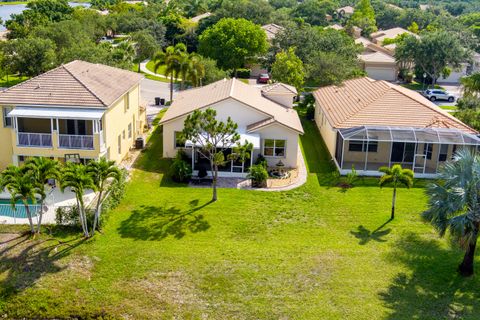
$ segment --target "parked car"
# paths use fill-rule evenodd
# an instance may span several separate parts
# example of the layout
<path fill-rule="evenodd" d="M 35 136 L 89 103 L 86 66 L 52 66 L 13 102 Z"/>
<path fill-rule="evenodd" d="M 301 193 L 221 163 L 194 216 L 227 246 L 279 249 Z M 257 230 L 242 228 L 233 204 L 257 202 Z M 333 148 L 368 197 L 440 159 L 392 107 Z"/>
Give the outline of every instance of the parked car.
<path fill-rule="evenodd" d="M 455 97 L 447 91 L 439 89 L 428 89 L 424 91 L 423 95 L 432 101 L 441 100 L 446 100 L 449 102 L 453 102 L 455 101 Z"/>
<path fill-rule="evenodd" d="M 269 82 L 270 79 L 269 74 L 265 73 L 264 74 L 260 74 L 258 78 L 258 83 L 265 83 L 265 84 Z"/>

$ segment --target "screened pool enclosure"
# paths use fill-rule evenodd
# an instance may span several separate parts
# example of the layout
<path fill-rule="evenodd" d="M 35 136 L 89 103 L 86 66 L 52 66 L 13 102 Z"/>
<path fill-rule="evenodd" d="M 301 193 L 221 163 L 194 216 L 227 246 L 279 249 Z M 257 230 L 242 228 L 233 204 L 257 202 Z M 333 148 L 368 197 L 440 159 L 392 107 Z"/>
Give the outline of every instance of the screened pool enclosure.
<path fill-rule="evenodd" d="M 420 177 L 434 176 L 444 162 L 451 159 L 457 150 L 461 148 L 472 148 L 476 150 L 480 143 L 480 138 L 472 134 L 466 133 L 457 129 L 435 128 L 415 128 L 374 126 L 363 126 L 337 130 L 335 161 L 342 174 L 349 172 L 353 166 L 360 174 L 369 175 L 379 175 L 378 169 L 383 166 L 390 166 L 394 164 L 400 164 L 405 168 L 410 168 Z"/>

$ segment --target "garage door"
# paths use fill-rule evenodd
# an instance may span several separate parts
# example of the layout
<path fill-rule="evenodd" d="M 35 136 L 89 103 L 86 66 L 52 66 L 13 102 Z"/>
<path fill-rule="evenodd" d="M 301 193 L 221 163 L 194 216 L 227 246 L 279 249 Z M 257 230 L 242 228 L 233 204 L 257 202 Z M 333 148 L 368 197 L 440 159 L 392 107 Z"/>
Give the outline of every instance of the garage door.
<path fill-rule="evenodd" d="M 395 68 L 369 67 L 368 66 L 365 70 L 370 78 L 377 80 L 381 80 L 394 81 L 396 80 L 396 72 Z"/>

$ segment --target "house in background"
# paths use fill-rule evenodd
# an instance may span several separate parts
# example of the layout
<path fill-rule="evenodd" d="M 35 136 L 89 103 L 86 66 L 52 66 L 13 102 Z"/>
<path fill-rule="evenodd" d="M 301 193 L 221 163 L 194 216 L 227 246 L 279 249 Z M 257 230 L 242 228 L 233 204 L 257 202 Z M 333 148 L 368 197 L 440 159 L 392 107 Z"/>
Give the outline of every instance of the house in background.
<path fill-rule="evenodd" d="M 49 157 L 63 161 L 73 159 L 80 161 L 102 157 L 119 162 L 125 157 L 137 137 L 142 134 L 146 119 L 145 110 L 139 105 L 140 97 L 139 83 L 143 76 L 136 73 L 108 66 L 76 60 L 52 70 L 0 92 L 0 104 L 2 119 L 0 131 L 1 150 L 0 157 L 0 169 L 8 165 L 21 163 L 29 157 Z"/>
<path fill-rule="evenodd" d="M 273 23 L 269 23 L 271 24 L 263 25 L 261 28 L 265 31 L 267 38 L 268 41 L 271 43 L 278 33 L 284 30 L 284 27 L 281 26 Z"/>
<path fill-rule="evenodd" d="M 398 71 L 397 64 L 390 51 L 378 45 L 363 37 L 361 37 L 355 40 L 355 43 L 360 44 L 364 47 L 364 51 L 360 54 L 358 56 L 362 68 L 370 78 L 377 80 L 395 81 L 397 79 Z"/>
<path fill-rule="evenodd" d="M 385 39 L 394 39 L 398 36 L 406 33 L 418 37 L 418 36 L 411 32 L 407 30 L 400 27 L 396 27 L 390 29 L 384 30 L 380 30 L 369 35 L 371 36 L 372 42 L 381 46 L 382 46 Z M 394 52 L 395 46 L 394 44 L 390 44 L 386 46 L 386 47 Z"/>
<path fill-rule="evenodd" d="M 203 168 L 209 171 L 210 167 L 208 160 L 202 157 L 198 150 L 198 146 L 188 141 L 182 142 L 179 135 L 183 129 L 186 117 L 194 111 L 211 108 L 217 111 L 217 120 L 226 121 L 229 116 L 238 126 L 238 132 L 241 137 L 241 143 L 248 141 L 253 144 L 252 156 L 250 160 L 244 163 L 237 161 L 230 161 L 220 168 L 219 175 L 225 177 L 245 177 L 248 169 L 261 154 L 265 157 L 269 166 L 273 167 L 280 161 L 288 168 L 297 168 L 299 154 L 298 139 L 303 130 L 298 114 L 291 106 L 284 106 L 276 101 L 286 101 L 287 94 L 291 102 L 295 94 L 285 92 L 289 86 L 279 85 L 269 87 L 263 91 L 233 78 L 234 79 L 224 79 L 200 88 L 196 88 L 180 92 L 161 120 L 163 127 L 163 156 L 167 158 L 174 158 L 179 150 L 184 150 L 191 159 L 194 173 Z"/>
<path fill-rule="evenodd" d="M 351 16 L 354 12 L 354 7 L 350 6 L 347 6 L 339 8 L 336 11 L 337 13 L 340 18 L 347 18 Z"/>
<path fill-rule="evenodd" d="M 418 93 L 385 81 L 378 81 L 368 78 L 359 78 L 346 81 L 340 86 L 330 86 L 319 89 L 313 93 L 316 101 L 315 110 L 315 120 L 329 152 L 341 173 L 346 175 L 354 167 L 360 175 L 379 176 L 378 168 L 398 164 L 415 171 L 416 177 L 435 178 L 440 166 L 452 157 L 458 148 L 478 148 L 480 141 L 476 131 L 426 99 Z"/>

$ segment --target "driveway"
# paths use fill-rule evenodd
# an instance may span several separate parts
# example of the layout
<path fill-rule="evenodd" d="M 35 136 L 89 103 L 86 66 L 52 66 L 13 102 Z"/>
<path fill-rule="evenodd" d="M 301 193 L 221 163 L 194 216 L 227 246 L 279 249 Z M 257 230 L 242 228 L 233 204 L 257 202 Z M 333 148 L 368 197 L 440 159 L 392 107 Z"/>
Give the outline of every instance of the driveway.
<path fill-rule="evenodd" d="M 150 124 L 156 116 L 164 107 L 155 105 L 155 97 L 164 98 L 166 101 L 169 100 L 170 94 L 170 90 L 169 83 L 158 81 L 156 81 L 144 78 L 141 82 L 140 86 L 141 94 L 141 99 L 144 101 L 147 108 L 147 120 Z M 176 90 L 174 90 L 174 98 L 176 94 Z"/>
<path fill-rule="evenodd" d="M 463 97 L 462 86 L 459 84 L 438 84 L 441 86 L 447 91 L 456 97 L 454 102 L 442 101 L 444 100 L 439 101 L 435 101 L 434 103 L 439 106 L 456 106 L 457 102 L 457 100 Z"/>

